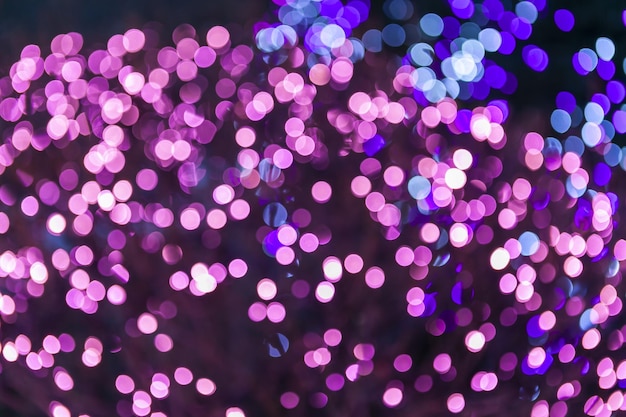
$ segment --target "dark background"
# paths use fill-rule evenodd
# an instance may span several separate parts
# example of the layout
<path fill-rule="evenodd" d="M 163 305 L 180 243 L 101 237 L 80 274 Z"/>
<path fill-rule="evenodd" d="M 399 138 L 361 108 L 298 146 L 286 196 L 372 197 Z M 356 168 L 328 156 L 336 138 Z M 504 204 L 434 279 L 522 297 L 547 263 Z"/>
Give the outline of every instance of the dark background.
<path fill-rule="evenodd" d="M 32 43 L 40 45 L 44 54 L 49 53 L 49 43 L 56 34 L 76 31 L 84 36 L 84 51 L 103 47 L 110 36 L 152 22 L 160 27 L 160 45 L 172 44 L 171 33 L 176 26 L 183 23 L 193 24 L 201 39 L 211 25 L 218 24 L 242 28 L 238 35 L 251 40 L 252 23 L 259 21 L 275 21 L 271 11 L 276 8 L 270 0 L 215 0 L 195 1 L 148 0 L 134 1 L 114 0 L 93 2 L 74 0 L 46 1 L 42 0 L 0 1 L 0 76 L 7 74 L 10 65 L 18 59 L 22 47 Z M 594 74 L 584 77 L 577 75 L 571 65 L 572 53 L 583 47 L 593 48 L 597 37 L 604 36 L 612 38 L 617 47 L 616 62 L 618 78 L 624 79 L 622 67 L 626 37 L 622 20 L 622 8 L 617 0 L 583 1 L 549 0 L 547 9 L 540 14 L 540 19 L 533 27 L 533 35 L 527 43 L 533 43 L 545 49 L 550 57 L 550 65 L 545 73 L 534 73 L 520 59 L 519 47 L 512 56 L 496 56 L 490 57 L 518 77 L 520 87 L 510 99 L 511 106 L 516 108 L 517 123 L 521 123 L 528 114 L 548 116 L 553 109 L 555 93 L 564 90 L 572 91 L 584 104 L 594 92 L 602 91 L 602 82 Z M 225 315 L 211 323 L 211 330 L 231 342 L 210 354 L 219 358 L 236 350 L 236 356 L 245 357 L 248 346 L 237 344 L 236 333 L 241 331 L 242 323 Z M 552 19 L 553 11 L 560 8 L 569 8 L 577 18 L 575 29 L 569 33 L 563 33 L 556 28 Z M 435 11 L 443 15 L 451 15 L 450 9 L 445 0 L 416 1 L 415 21 L 426 12 Z M 370 19 L 356 35 L 372 27 L 381 29 L 388 20 L 382 12 L 383 0 L 375 0 L 372 5 Z M 201 313 L 201 301 L 195 299 L 187 306 L 189 311 L 199 312 L 198 320 L 178 329 L 182 336 L 209 331 L 193 327 L 199 322 L 205 322 L 206 318 Z M 256 394 L 250 393 L 248 398 L 228 398 L 236 404 L 275 404 L 275 398 L 259 398 L 265 391 L 261 388 Z M 0 404 L 0 416 L 14 416 L 19 404 Z M 305 382 L 288 380 L 266 380 L 265 384 L 288 387 Z M 379 332 L 387 337 L 378 341 L 381 345 L 398 343 L 396 335 Z M 419 340 L 404 340 L 405 345 L 414 345 L 427 350 Z M 238 374 L 253 370 L 249 361 L 242 364 Z M 227 369 L 218 369 L 215 374 L 230 375 Z M 380 323 L 381 328 L 393 329 L 392 323 Z M 218 381 L 218 383 L 237 385 L 238 381 Z M 366 236 L 364 240 L 380 241 L 379 237 Z M 346 396 L 355 397 L 364 394 L 352 391 Z M 3 376 L 10 378 L 8 366 Z M 181 305 L 189 299 L 180 297 Z M 274 410 L 273 415 L 279 415 L 282 410 Z M 251 324 L 247 323 L 250 332 L 254 331 Z M 618 136 L 615 142 L 624 141 Z M 187 340 L 191 346 L 195 340 Z"/>

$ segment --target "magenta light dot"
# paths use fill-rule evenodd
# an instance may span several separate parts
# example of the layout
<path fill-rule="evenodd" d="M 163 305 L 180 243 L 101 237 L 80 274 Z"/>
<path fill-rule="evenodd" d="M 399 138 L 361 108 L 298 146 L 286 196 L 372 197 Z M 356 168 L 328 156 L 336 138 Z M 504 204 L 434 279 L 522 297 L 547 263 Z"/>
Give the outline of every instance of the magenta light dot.
<path fill-rule="evenodd" d="M 143 190 L 148 191 L 152 190 L 157 187 L 158 179 L 156 172 L 150 169 L 142 169 L 137 173 L 136 180 L 136 184 Z"/>
<path fill-rule="evenodd" d="M 298 235 L 296 229 L 289 225 L 281 225 L 278 230 L 278 239 L 282 244 L 286 246 L 290 246 L 294 244 L 297 240 Z"/>
<path fill-rule="evenodd" d="M 199 378 L 196 382 L 196 390 L 201 394 L 207 396 L 213 395 L 216 391 L 216 387 L 215 383 L 211 380 L 207 378 Z"/>
<path fill-rule="evenodd" d="M 137 325 L 140 331 L 145 334 L 149 334 L 153 333 L 157 330 L 158 324 L 157 320 L 152 314 L 148 313 L 142 313 L 137 320 Z"/>
<path fill-rule="evenodd" d="M 18 359 L 19 354 L 13 342 L 8 342 L 3 346 L 2 353 L 5 359 L 9 362 L 14 362 Z"/>
<path fill-rule="evenodd" d="M 621 410 L 624 404 L 625 398 L 624 400 L 624 396 L 621 392 L 617 391 L 614 391 L 609 397 L 607 400 L 607 408 L 612 411 Z"/>
<path fill-rule="evenodd" d="M 353 73 L 353 65 L 351 61 L 345 58 L 337 58 L 333 63 L 331 67 L 331 78 L 338 83 L 342 84 L 348 82 L 352 79 Z"/>
<path fill-rule="evenodd" d="M 348 273 L 356 274 L 359 273 L 362 269 L 364 265 L 364 262 L 361 256 L 357 254 L 349 254 L 344 260 L 344 267 Z"/>
<path fill-rule="evenodd" d="M 594 328 L 587 331 L 583 336 L 582 341 L 582 345 L 584 349 L 589 350 L 594 349 L 599 343 L 601 339 L 601 333 L 596 329 Z"/>
<path fill-rule="evenodd" d="M 440 353 L 442 354 L 437 355 L 433 361 L 433 366 L 434 370 L 441 374 L 447 373 L 451 368 L 452 363 L 450 355 L 444 353 Z"/>
<path fill-rule="evenodd" d="M 283 321 L 286 316 L 286 312 L 285 308 L 281 303 L 277 302 L 273 302 L 268 305 L 267 310 L 267 316 L 268 320 L 274 323 L 279 323 Z"/>
<path fill-rule="evenodd" d="M 196 230 L 200 226 L 201 220 L 201 216 L 195 208 L 186 208 L 181 212 L 180 217 L 180 222 L 184 229 L 189 230 Z"/>
<path fill-rule="evenodd" d="M 70 411 L 68 408 L 61 404 L 54 402 L 52 402 L 50 406 L 50 410 L 52 417 L 70 417 L 71 415 Z"/>
<path fill-rule="evenodd" d="M 225 415 L 227 417 L 246 417 L 244 411 L 237 407 L 231 407 L 227 409 Z"/>
<path fill-rule="evenodd" d="M 311 253 L 317 249 L 319 245 L 319 239 L 315 234 L 311 233 L 306 233 L 301 236 L 299 243 L 300 247 L 304 252 Z"/>
<path fill-rule="evenodd" d="M 499 283 L 500 291 L 504 294 L 510 294 L 514 292 L 517 287 L 518 282 L 515 276 L 509 273 L 502 275 Z"/>
<path fill-rule="evenodd" d="M 320 282 L 317 286 L 315 293 L 317 300 L 323 303 L 327 303 L 331 301 L 335 294 L 335 288 L 333 284 L 329 282 L 325 281 L 324 282 Z"/>
<path fill-rule="evenodd" d="M 341 374 L 336 373 L 329 375 L 326 379 L 326 385 L 330 391 L 338 391 L 342 389 L 344 387 L 345 381 L 344 377 Z"/>
<path fill-rule="evenodd" d="M 72 378 L 68 373 L 61 369 L 58 369 L 54 374 L 54 381 L 58 388 L 63 391 L 68 391 L 72 390 L 74 386 L 74 382 Z"/>
<path fill-rule="evenodd" d="M 215 278 L 215 279 L 218 283 L 223 281 L 226 278 L 228 271 L 226 267 L 220 263 L 213 263 L 208 269 L 208 273 Z"/>
<path fill-rule="evenodd" d="M 469 242 L 471 229 L 467 225 L 463 223 L 456 223 L 451 226 L 449 234 L 450 243 L 455 247 L 459 248 L 465 246 Z"/>
<path fill-rule="evenodd" d="M 293 137 L 297 137 L 301 136 L 304 132 L 305 128 L 305 124 L 301 119 L 296 117 L 292 117 L 285 122 L 285 131 L 288 135 Z"/>
<path fill-rule="evenodd" d="M 393 387 L 387 389 L 383 395 L 383 400 L 384 404 L 388 407 L 395 407 L 399 405 L 403 398 L 403 391 L 398 388 Z"/>
<path fill-rule="evenodd" d="M 429 392 L 433 384 L 433 380 L 431 376 L 429 375 L 420 375 L 415 381 L 414 386 L 415 390 L 421 393 Z"/>
<path fill-rule="evenodd" d="M 397 264 L 404 267 L 409 266 L 413 263 L 414 259 L 414 253 L 412 249 L 406 246 L 402 246 L 396 251 L 395 258 Z"/>
<path fill-rule="evenodd" d="M 323 181 L 318 181 L 312 186 L 311 193 L 315 201 L 319 203 L 325 203 L 329 201 L 331 197 L 332 193 L 332 188 L 327 182 Z"/>
<path fill-rule="evenodd" d="M 402 169 L 396 166 L 391 166 L 384 171 L 383 177 L 385 181 L 389 186 L 394 187 L 400 186 L 403 182 L 405 177 Z"/>
<path fill-rule="evenodd" d="M 55 140 L 60 139 L 66 134 L 69 128 L 69 122 L 66 116 L 62 115 L 57 115 L 52 117 L 48 123 L 47 131 L 51 138 Z"/>
<path fill-rule="evenodd" d="M 366 94 L 362 92 L 355 92 L 350 98 L 348 102 L 348 108 L 356 114 L 363 115 L 367 113 L 371 109 L 372 103 L 370 97 Z"/>
<path fill-rule="evenodd" d="M 279 248 L 276 252 L 276 259 L 279 264 L 284 265 L 288 265 L 292 263 L 295 259 L 295 251 L 290 247 L 284 246 Z"/>
<path fill-rule="evenodd" d="M 424 267 L 430 263 L 432 259 L 432 251 L 428 247 L 422 246 L 418 246 L 414 251 L 414 261 L 415 265 Z"/>
<path fill-rule="evenodd" d="M 281 395 L 280 400 L 282 406 L 287 409 L 291 409 L 296 408 L 299 402 L 299 397 L 296 393 L 292 392 L 286 392 Z"/>
<path fill-rule="evenodd" d="M 125 302 L 127 297 L 124 288 L 116 284 L 115 284 L 108 288 L 107 293 L 107 300 L 113 305 L 120 305 Z"/>
<path fill-rule="evenodd" d="M 338 258 L 334 257 L 329 257 L 324 260 L 322 265 L 323 269 L 324 275 L 328 281 L 332 282 L 336 282 L 340 280 L 342 276 L 343 271 L 341 262 Z"/>
<path fill-rule="evenodd" d="M 181 291 L 188 287 L 189 283 L 189 278 L 187 274 L 181 271 L 176 271 L 170 276 L 169 283 L 171 288 L 177 291 Z"/>
<path fill-rule="evenodd" d="M 449 411 L 453 413 L 458 413 L 462 412 L 465 407 L 465 400 L 463 395 L 459 393 L 455 393 L 451 395 L 450 395 L 447 400 L 447 406 Z"/>
<path fill-rule="evenodd" d="M 208 30 L 206 37 L 207 45 L 215 50 L 219 50 L 226 47 L 230 41 L 230 35 L 227 29 L 221 26 L 215 26 Z"/>
<path fill-rule="evenodd" d="M 259 322 L 263 320 L 267 317 L 267 308 L 265 304 L 261 302 L 254 302 L 248 309 L 248 317 L 254 322 Z"/>
<path fill-rule="evenodd" d="M 31 370 L 36 371 L 40 370 L 41 369 L 43 364 L 39 355 L 33 352 L 31 352 L 26 355 L 26 364 Z"/>
<path fill-rule="evenodd" d="M 331 73 L 330 68 L 326 65 L 319 63 L 312 66 L 309 71 L 309 78 L 313 84 L 320 86 L 327 85 L 331 78 Z"/>
<path fill-rule="evenodd" d="M 242 199 L 237 199 L 232 202 L 229 209 L 232 217 L 236 220 L 242 220 L 248 217 L 250 213 L 250 206 L 248 202 Z"/>
<path fill-rule="evenodd" d="M 626 240 L 620 239 L 615 243 L 613 250 L 613 252 L 617 260 L 621 261 L 626 260 Z M 601 242 L 597 242 L 597 246 L 601 249 Z M 594 251 L 595 254 L 595 252 L 599 253 L 599 251 Z"/>
<path fill-rule="evenodd" d="M 217 209 L 213 209 L 207 214 L 206 221 L 210 228 L 218 230 L 224 227 L 227 221 L 227 217 L 223 210 Z"/>
<path fill-rule="evenodd" d="M 314 140 L 310 136 L 302 135 L 296 139 L 295 146 L 295 150 L 302 156 L 309 156 L 314 152 L 316 144 Z"/>
<path fill-rule="evenodd" d="M 216 187 L 213 191 L 213 200 L 218 204 L 222 205 L 227 204 L 231 202 L 235 196 L 235 190 L 229 184 L 223 184 Z"/>
<path fill-rule="evenodd" d="M 367 195 L 365 200 L 365 204 L 368 209 L 372 212 L 378 212 L 382 210 L 385 205 L 385 197 L 380 193 L 376 192 L 372 192 Z"/>
<path fill-rule="evenodd" d="M 66 221 L 62 214 L 58 213 L 53 213 L 48 219 L 47 224 L 47 228 L 50 233 L 54 235 L 59 235 L 65 231 L 66 225 Z"/>
<path fill-rule="evenodd" d="M 358 176 L 353 178 L 351 184 L 351 190 L 354 196 L 361 198 L 366 197 L 370 193 L 372 186 L 371 182 L 367 177 L 363 176 Z"/>
<path fill-rule="evenodd" d="M 424 300 L 425 296 L 424 290 L 419 287 L 413 287 L 407 292 L 406 296 L 406 300 L 410 305 L 414 305 L 416 306 L 422 304 Z"/>
<path fill-rule="evenodd" d="M 35 282 L 39 284 L 45 283 L 48 279 L 48 272 L 45 265 L 39 261 L 35 261 L 30 267 L 29 271 L 31 279 Z"/>
<path fill-rule="evenodd" d="M 292 165 L 293 161 L 293 155 L 289 150 L 285 149 L 280 149 L 275 152 L 272 158 L 274 165 L 281 169 L 287 169 Z"/>
<path fill-rule="evenodd" d="M 483 391 L 493 391 L 496 387 L 498 383 L 498 379 L 495 373 L 485 373 L 481 378 L 479 383 L 480 387 Z"/>
<path fill-rule="evenodd" d="M 257 287 L 257 292 L 259 297 L 264 300 L 270 300 L 275 297 L 277 293 L 277 289 L 276 285 L 274 281 L 268 278 L 263 278 L 258 282 Z"/>
<path fill-rule="evenodd" d="M 194 52 L 194 61 L 198 67 L 203 68 L 207 68 L 211 66 L 215 62 L 216 58 L 216 54 L 213 48 L 209 46 L 201 46 Z"/>
<path fill-rule="evenodd" d="M 340 331 L 337 329 L 328 329 L 324 334 L 324 340 L 327 345 L 332 346 L 336 346 L 340 344 L 342 339 L 342 335 Z"/>
<path fill-rule="evenodd" d="M 402 354 L 397 356 L 394 360 L 394 368 L 399 372 L 405 372 L 409 371 L 412 365 L 412 359 L 410 355 L 406 354 Z"/>
<path fill-rule="evenodd" d="M 124 394 L 128 394 L 134 391 L 135 387 L 135 384 L 131 377 L 130 377 L 126 375 L 119 375 L 116 379 L 115 383 L 116 387 L 119 392 Z"/>
<path fill-rule="evenodd" d="M 39 210 L 39 204 L 36 198 L 32 196 L 27 196 L 22 200 L 21 205 L 21 209 L 23 213 L 27 216 L 31 217 L 35 215 L 36 215 Z"/>
<path fill-rule="evenodd" d="M 61 348 L 60 342 L 58 338 L 52 335 L 47 335 L 44 339 L 42 344 L 45 351 L 51 354 L 55 354 L 59 352 Z"/>
<path fill-rule="evenodd" d="M 164 353 L 164 352 L 168 352 L 172 349 L 174 344 L 172 339 L 169 335 L 163 334 L 157 334 L 155 337 L 154 341 L 154 345 L 157 350 Z"/>
<path fill-rule="evenodd" d="M 132 195 L 133 191 L 132 186 L 130 182 L 126 180 L 121 180 L 116 182 L 112 190 L 114 196 L 117 201 L 124 202 L 128 201 Z"/>
<path fill-rule="evenodd" d="M 385 275 L 383 270 L 379 267 L 371 267 L 366 271 L 365 278 L 366 283 L 370 288 L 375 289 L 380 288 L 384 284 L 385 280 Z"/>
<path fill-rule="evenodd" d="M 366 343 L 360 343 L 354 347 L 353 352 L 355 357 L 360 360 L 364 361 L 368 361 L 372 359 L 376 350 L 372 344 Z"/>
<path fill-rule="evenodd" d="M 185 367 L 180 367 L 175 370 L 174 374 L 174 378 L 177 383 L 181 385 L 187 385 L 191 383 L 193 379 L 193 376 L 192 371 Z"/>
<path fill-rule="evenodd" d="M 440 234 L 440 230 L 435 224 L 431 223 L 425 223 L 420 231 L 420 236 L 424 242 L 428 243 L 432 243 L 436 242 L 439 238 Z"/>
<path fill-rule="evenodd" d="M 466 335 L 465 342 L 466 348 L 471 352 L 475 353 L 481 351 L 485 344 L 486 340 L 485 336 L 482 332 L 478 331 L 471 331 Z"/>

